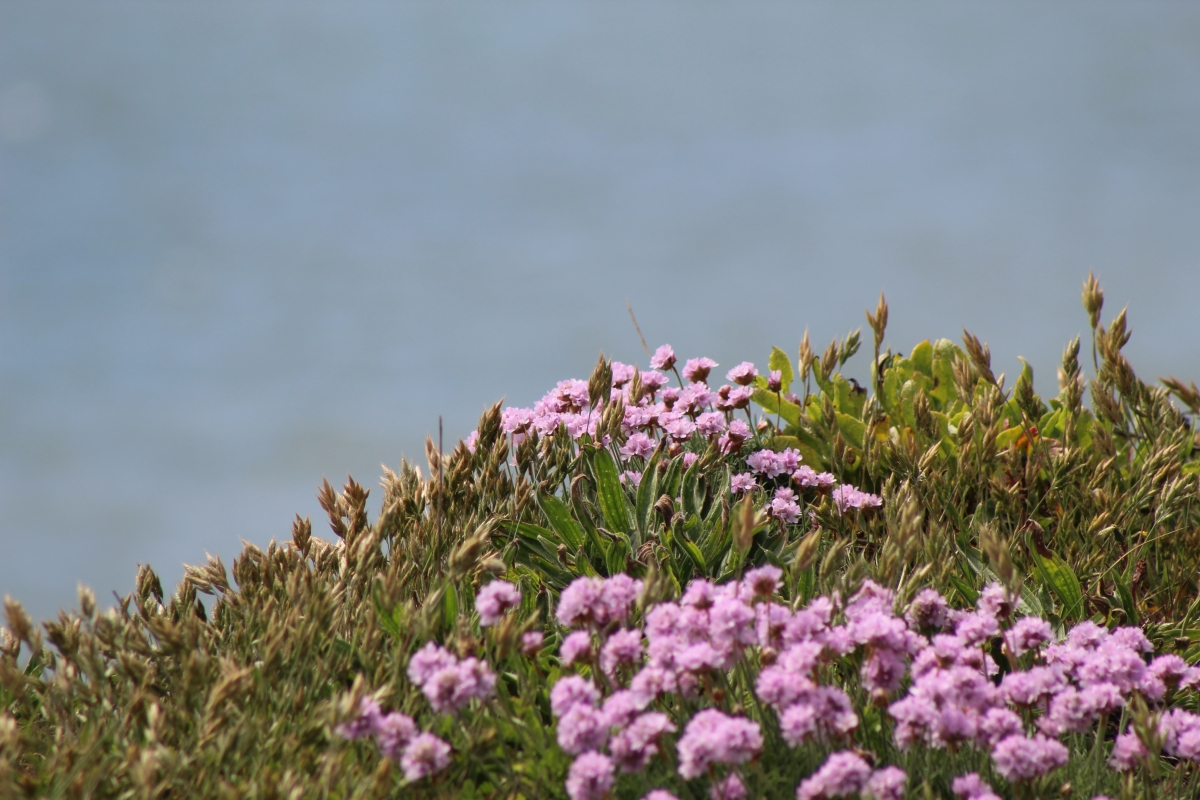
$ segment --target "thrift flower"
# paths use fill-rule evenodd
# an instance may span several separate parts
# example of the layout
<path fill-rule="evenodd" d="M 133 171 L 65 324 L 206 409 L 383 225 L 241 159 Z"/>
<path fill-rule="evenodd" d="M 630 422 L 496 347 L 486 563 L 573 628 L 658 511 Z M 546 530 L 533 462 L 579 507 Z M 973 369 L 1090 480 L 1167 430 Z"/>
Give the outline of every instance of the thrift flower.
<path fill-rule="evenodd" d="M 730 370 L 725 378 L 741 386 L 747 386 L 753 382 L 758 373 L 752 362 L 742 362 Z"/>
<path fill-rule="evenodd" d="M 555 684 L 550 693 L 551 710 L 555 717 L 561 717 L 574 706 L 580 704 L 595 707 L 600 698 L 600 693 L 593 683 L 577 675 L 569 675 L 559 679 Z"/>
<path fill-rule="evenodd" d="M 602 649 L 600 662 L 602 670 L 611 677 L 615 674 L 618 667 L 622 665 L 635 665 L 642 657 L 642 635 L 640 630 L 619 630 L 611 635 L 605 643 Z"/>
<path fill-rule="evenodd" d="M 704 774 L 712 764 L 734 764 L 743 763 L 758 754 L 764 743 L 758 724 L 743 717 L 730 717 L 715 709 L 709 708 L 700 711 L 692 717 L 677 745 L 680 775 L 689 780 Z"/>
<path fill-rule="evenodd" d="M 556 738 L 559 745 L 565 752 L 577 755 L 586 751 L 602 749 L 607 741 L 609 724 L 606 717 L 600 710 L 581 703 L 571 707 L 558 721 Z"/>
<path fill-rule="evenodd" d="M 476 598 L 476 610 L 480 613 L 480 626 L 491 626 L 498 622 L 508 610 L 515 608 L 520 604 L 521 594 L 517 587 L 507 581 L 496 580 L 489 583 L 482 588 Z"/>
<path fill-rule="evenodd" d="M 402 760 L 402 754 L 408 744 L 417 734 L 417 729 L 413 719 L 399 712 L 392 712 L 379 718 L 374 730 L 375 738 L 380 749 L 384 756 L 398 762 Z"/>
<path fill-rule="evenodd" d="M 907 774 L 899 768 L 894 766 L 890 766 L 874 772 L 868 780 L 862 796 L 867 800 L 903 800 L 905 787 L 907 782 Z"/>
<path fill-rule="evenodd" d="M 755 479 L 752 473 L 738 473 L 731 476 L 731 489 L 734 494 L 740 494 L 751 491 L 757 486 Z"/>
<path fill-rule="evenodd" d="M 478 438 L 479 435 L 477 430 L 472 430 L 468 435 L 464 441 L 464 443 L 468 451 L 472 454 L 476 453 Z"/>
<path fill-rule="evenodd" d="M 576 631 L 567 636 L 560 646 L 560 659 L 565 666 L 570 666 L 577 662 L 590 660 L 592 645 L 591 635 L 585 631 Z"/>
<path fill-rule="evenodd" d="M 777 393 L 781 391 L 782 387 L 782 372 L 779 370 L 773 370 L 768 373 L 767 386 L 768 391 Z"/>
<path fill-rule="evenodd" d="M 676 357 L 674 352 L 670 345 L 664 344 L 657 349 L 650 360 L 650 365 L 653 370 L 669 370 L 676 364 Z"/>
<path fill-rule="evenodd" d="M 597 752 L 587 752 L 578 756 L 571 765 L 566 783 L 567 794 L 573 800 L 600 800 L 607 795 L 612 788 L 615 780 L 613 763 L 609 757 Z"/>
<path fill-rule="evenodd" d="M 713 783 L 710 788 L 709 797 L 713 800 L 744 800 L 747 796 L 747 790 L 741 778 L 735 773 L 731 773 L 724 779 Z"/>
<path fill-rule="evenodd" d="M 694 358 L 687 361 L 683 370 L 683 377 L 690 382 L 705 382 L 712 368 L 718 366 L 717 362 L 707 357 Z"/>
<path fill-rule="evenodd" d="M 655 446 L 655 441 L 645 434 L 638 432 L 630 435 L 625 444 L 619 448 L 620 454 L 626 457 L 638 456 L 644 458 L 648 458 L 654 452 Z"/>
<path fill-rule="evenodd" d="M 841 751 L 830 755 L 822 767 L 800 784 L 797 790 L 797 800 L 828 800 L 841 797 L 853 797 L 864 789 L 872 774 L 872 770 L 865 760 L 852 751 Z"/>
<path fill-rule="evenodd" d="M 363 697 L 360 701 L 358 715 L 349 721 L 336 727 L 336 733 L 344 739 L 353 740 L 364 738 L 372 733 L 376 728 L 381 718 L 381 709 L 377 701 L 369 697 Z"/>
<path fill-rule="evenodd" d="M 1018 734 L 1003 739 L 992 749 L 992 758 L 997 772 L 1010 782 L 1031 780 L 1065 765 L 1068 760 L 1068 752 L 1065 746 L 1055 740 L 1040 735 L 1030 738 Z"/>
<path fill-rule="evenodd" d="M 1118 771 L 1125 772 L 1133 769 L 1146 760 L 1150 754 L 1134 731 L 1130 730 L 1125 733 L 1118 735 L 1115 740 L 1111 756 L 1108 762 L 1109 766 Z"/>
<path fill-rule="evenodd" d="M 991 786 L 982 780 L 978 773 L 969 773 L 955 778 L 952 782 L 952 789 L 956 795 L 964 800 L 1000 800 L 999 796 L 995 794 Z"/>
<path fill-rule="evenodd" d="M 406 780 L 413 782 L 437 773 L 448 767 L 450 762 L 450 746 L 438 737 L 428 732 L 423 732 L 412 739 L 405 748 L 400 761 Z"/>
<path fill-rule="evenodd" d="M 542 649 L 544 642 L 544 635 L 539 631 L 530 631 L 523 634 L 521 650 L 524 655 L 529 656 L 536 655 Z"/>

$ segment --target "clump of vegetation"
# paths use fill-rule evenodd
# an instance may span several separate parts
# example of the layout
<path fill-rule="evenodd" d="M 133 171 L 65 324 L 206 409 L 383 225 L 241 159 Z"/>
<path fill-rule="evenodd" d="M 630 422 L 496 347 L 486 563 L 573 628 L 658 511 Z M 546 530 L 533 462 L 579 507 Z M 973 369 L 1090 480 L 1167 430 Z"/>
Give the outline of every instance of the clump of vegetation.
<path fill-rule="evenodd" d="M 1200 658 L 1199 390 L 1176 379 L 1144 384 L 1121 351 L 1130 337 L 1124 313 L 1102 326 L 1103 293 L 1090 277 L 1084 289 L 1093 379 L 1085 379 L 1079 340 L 1066 346 L 1056 398 L 1039 398 L 1026 364 L 1009 391 L 977 337 L 923 342 L 905 356 L 886 347 L 887 305 L 867 314 L 873 340 L 870 386 L 862 388 L 839 372 L 862 345 L 857 331 L 817 355 L 805 335 L 795 360 L 775 347 L 762 370 L 743 362 L 718 387 L 709 358 L 678 363 L 670 347 L 659 347 L 646 370 L 601 358 L 588 381 L 563 381 L 532 409 L 490 408 L 470 437 L 446 454 L 427 442 L 428 477 L 408 462 L 384 474 L 382 513 L 369 521 L 366 489 L 351 479 L 339 493 L 326 483 L 318 494 L 334 535 L 328 542 L 297 518 L 289 542 L 245 549 L 229 573 L 218 558 L 191 569 L 169 598 L 149 567 L 139 571 L 136 591 L 105 613 L 85 589 L 77 609 L 39 627 L 10 599 L 0 642 L 0 795 L 18 797 L 640 797 L 653 790 L 679 797 L 971 797 L 1194 797 L 1199 781 L 1190 738 L 1197 704 L 1190 665 Z M 931 658 L 937 670 L 975 670 L 987 699 L 974 712 L 1006 711 L 1008 746 L 980 734 L 931 733 L 913 708 Z M 711 638 L 682 665 L 662 659 L 703 641 L 673 640 L 654 620 L 708 592 L 742 622 L 724 652 Z M 801 712 L 759 684 L 778 665 L 843 697 L 844 728 L 802 735 Z M 674 687 L 638 697 L 636 709 L 587 725 L 652 665 L 668 671 Z M 617 617 L 578 601 L 583 586 L 636 585 Z M 824 627 L 778 642 L 758 618 L 775 608 L 780 625 L 816 610 Z M 1098 680 L 1068 648 L 1105 652 L 1125 666 L 1122 679 Z M 645 721 L 637 770 L 624 771 L 620 738 L 639 714 Z M 1089 691 L 1092 704 L 1065 728 L 1053 708 Z M 1023 704 L 1014 686 L 1051 672 L 1053 683 Z M 937 626 L 904 616 L 924 601 L 947 612 Z M 858 630 L 869 600 L 871 626 L 896 629 L 887 646 Z M 817 651 L 807 672 L 796 665 L 801 644 Z M 770 591 L 738 588 L 772 575 Z M 1104 702 L 1095 698 L 1099 683 L 1117 686 Z"/>

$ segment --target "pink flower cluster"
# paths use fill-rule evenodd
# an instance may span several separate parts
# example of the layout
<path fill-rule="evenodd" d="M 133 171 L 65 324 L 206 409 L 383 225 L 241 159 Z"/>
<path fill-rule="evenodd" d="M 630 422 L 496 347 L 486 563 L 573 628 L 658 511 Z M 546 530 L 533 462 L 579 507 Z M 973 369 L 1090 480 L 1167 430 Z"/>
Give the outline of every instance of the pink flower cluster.
<path fill-rule="evenodd" d="M 519 606 L 521 599 L 521 594 L 517 587 L 507 581 L 497 580 L 489 583 L 481 588 L 475 599 L 475 606 L 480 618 L 480 625 L 486 627 L 498 623 L 508 611 Z"/>
<path fill-rule="evenodd" d="M 714 391 L 707 386 L 710 373 L 718 364 L 710 358 L 690 358 L 683 367 L 682 380 L 687 384 L 668 388 L 669 379 L 661 370 L 673 370 L 678 360 L 669 345 L 662 345 L 650 359 L 651 370 L 637 373 L 642 391 L 636 401 L 632 394 L 635 366 L 615 361 L 611 363 L 613 381 L 609 397 L 600 399 L 595 408 L 591 404 L 587 382 L 575 379 L 562 381 L 530 408 L 510 407 L 502 411 L 501 428 L 516 444 L 532 433 L 547 437 L 563 426 L 572 438 L 578 439 L 586 434 L 594 437 L 606 403 L 621 401 L 624 407 L 622 430 L 626 440 L 619 448 L 621 456 L 648 458 L 658 445 L 659 437 L 666 440 L 675 455 L 696 433 L 717 442 L 723 453 L 735 453 L 752 434 L 746 421 L 733 419 L 733 412 L 748 408 L 754 391 L 752 384 L 757 373 L 753 365 L 746 362 L 730 370 L 727 377 L 736 385 L 725 384 Z M 631 470 L 624 473 L 624 482 L 636 486 L 641 474 Z M 472 454 L 479 438 L 474 430 L 465 440 Z"/>
<path fill-rule="evenodd" d="M 664 735 L 676 731 L 676 722 L 653 709 L 659 701 L 675 694 L 700 707 L 686 723 L 675 747 L 679 776 L 688 781 L 708 774 L 712 798 L 744 796 L 745 786 L 736 769 L 762 752 L 764 737 L 758 722 L 723 709 L 712 687 L 757 649 L 756 697 L 775 712 L 781 738 L 793 748 L 810 743 L 841 749 L 796 789 L 799 800 L 861 796 L 870 800 L 900 800 L 908 777 L 896 767 L 873 768 L 851 749 L 860 717 L 843 688 L 821 683 L 832 665 L 854 654 L 862 687 L 895 721 L 893 736 L 897 747 L 975 747 L 990 753 L 995 772 L 1011 783 L 1028 783 L 1067 764 L 1069 754 L 1060 737 L 1093 731 L 1136 694 L 1155 709 L 1164 709 L 1175 691 L 1200 687 L 1200 671 L 1173 654 L 1146 660 L 1153 647 L 1139 628 L 1104 629 L 1090 622 L 1080 623 L 1058 642 L 1048 622 L 1035 617 L 1015 618 L 1016 602 L 999 583 L 985 587 L 974 610 L 955 611 L 937 591 L 923 589 L 898 616 L 894 592 L 867 580 L 848 601 L 821 596 L 797 611 L 776 601 L 781 571 L 769 565 L 749 570 L 741 580 L 722 585 L 693 580 L 678 602 L 661 602 L 646 610 L 643 629 L 628 627 L 638 584 L 627 576 L 577 579 L 561 594 L 559 621 L 578 628 L 559 647 L 563 665 L 591 663 L 591 679 L 575 673 L 559 679 L 550 695 L 560 746 L 578 758 L 567 788 L 572 800 L 597 800 L 612 788 L 619 772 L 639 772 L 662 752 Z M 1166 755 L 1200 762 L 1200 715 L 1179 709 L 1158 711 L 1158 732 Z M 1126 770 L 1148 758 L 1150 748 L 1131 730 L 1118 737 L 1110 764 Z M 968 800 L 995 800 L 993 789 L 973 773 L 955 779 L 954 792 Z M 989 653 L 999 643 L 1019 666 L 998 680 L 999 668 Z M 645 800 L 669 800 L 670 794 L 658 789 Z"/>
<path fill-rule="evenodd" d="M 423 648 L 413 655 L 409 662 L 407 673 L 412 682 L 418 685 L 434 710 L 440 713 L 454 713 L 467 705 L 473 699 L 486 699 L 492 695 L 497 677 L 487 664 L 476 658 L 471 657 L 460 660 L 449 651 L 429 641 Z"/>
<path fill-rule="evenodd" d="M 378 703 L 371 698 L 363 698 L 360 703 L 358 717 L 338 727 L 337 733 L 343 737 L 350 740 L 373 737 L 383 755 L 399 763 L 408 781 L 416 781 L 444 770 L 450 763 L 450 745 L 429 732 L 419 732 L 415 723 L 410 717 L 399 712 L 383 713 Z"/>
<path fill-rule="evenodd" d="M 840 514 L 850 509 L 860 509 L 882 506 L 882 498 L 860 490 L 849 484 L 836 485 L 836 478 L 829 472 L 816 473 L 811 466 L 800 464 L 801 454 L 794 449 L 788 448 L 779 453 L 764 448 L 747 457 L 748 472 L 734 474 L 731 478 L 731 489 L 736 495 L 751 491 L 758 486 L 757 475 L 768 481 L 785 476 L 800 489 L 815 489 L 822 492 L 832 489 L 831 497 Z M 797 522 L 801 511 L 795 491 L 789 486 L 783 486 L 776 489 L 773 499 L 766 510 L 772 517 L 792 523 Z"/>

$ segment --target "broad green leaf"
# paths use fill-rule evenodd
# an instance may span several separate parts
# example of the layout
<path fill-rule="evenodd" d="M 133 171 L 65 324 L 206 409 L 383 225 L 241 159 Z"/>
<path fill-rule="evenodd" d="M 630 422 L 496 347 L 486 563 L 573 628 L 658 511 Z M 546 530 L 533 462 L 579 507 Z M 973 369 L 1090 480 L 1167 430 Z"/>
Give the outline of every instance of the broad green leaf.
<path fill-rule="evenodd" d="M 578 550 L 583 541 L 584 536 L 581 527 L 572 517 L 570 509 L 557 497 L 547 494 L 541 494 L 538 499 L 543 512 L 552 527 L 572 550 Z"/>
<path fill-rule="evenodd" d="M 1061 603 L 1061 615 L 1064 619 L 1080 617 L 1084 610 L 1084 595 L 1077 577 L 1067 564 L 1056 556 L 1044 558 L 1035 549 L 1032 553 L 1040 576 L 1055 594 Z"/>
<path fill-rule="evenodd" d="M 679 496 L 682 473 L 683 460 L 681 456 L 671 460 L 665 475 L 661 481 L 659 486 L 660 494 L 664 494 L 673 499 Z"/>
<path fill-rule="evenodd" d="M 663 448 L 660 444 L 654 452 L 644 468 L 642 478 L 637 491 L 636 514 L 636 530 L 637 536 L 634 540 L 633 545 L 634 550 L 649 537 L 654 505 L 658 498 L 658 465 L 662 456 Z"/>
<path fill-rule="evenodd" d="M 443 622 L 446 628 L 452 630 L 457 620 L 459 608 L 459 600 L 457 591 L 455 587 L 452 583 L 447 583 L 442 602 Z"/>
<path fill-rule="evenodd" d="M 859 449 L 862 449 L 865 435 L 865 424 L 860 420 L 843 413 L 835 412 L 836 414 L 838 429 L 850 444 Z"/>
<path fill-rule="evenodd" d="M 762 388 L 755 388 L 752 395 L 752 400 L 770 414 L 777 414 L 784 420 L 793 425 L 798 424 L 801 411 L 799 406 L 781 398 L 775 393 Z"/>
<path fill-rule="evenodd" d="M 781 382 L 782 392 L 787 393 L 793 380 L 793 369 L 789 356 L 778 347 L 773 347 L 768 362 L 769 369 L 773 371 L 777 370 L 781 372 Z"/>
<path fill-rule="evenodd" d="M 995 440 L 995 444 L 998 451 L 1002 451 L 1012 446 L 1023 431 L 1019 425 L 1004 430 L 997 435 Z"/>
<path fill-rule="evenodd" d="M 632 552 L 630 541 L 626 536 L 613 532 L 606 559 L 606 564 L 609 576 L 624 572 L 627 568 L 627 558 Z"/>
<path fill-rule="evenodd" d="M 700 475 L 694 462 L 692 467 L 685 472 L 682 480 L 681 497 L 684 515 L 700 517 L 703 501 L 703 488 L 700 482 Z"/>
<path fill-rule="evenodd" d="M 934 378 L 933 365 L 934 350 L 928 339 L 915 346 L 911 354 L 910 358 L 914 367 L 928 377 Z"/>
<path fill-rule="evenodd" d="M 627 503 L 616 465 L 606 449 L 598 449 L 593 455 L 593 463 L 597 484 L 597 495 L 606 526 L 613 531 L 627 534 L 631 528 Z"/>
<path fill-rule="evenodd" d="M 961 349 L 948 339 L 938 339 L 933 346 L 934 352 L 932 370 L 934 385 L 928 393 L 931 399 L 937 401 L 943 411 L 947 411 L 957 397 L 954 385 L 953 363 L 956 357 L 962 353 Z"/>
<path fill-rule="evenodd" d="M 706 566 L 704 557 L 698 546 L 693 542 L 681 536 L 677 541 L 696 566 L 698 573 L 702 574 L 706 574 Z"/>
<path fill-rule="evenodd" d="M 970 606 L 974 606 L 978 599 L 979 593 L 969 584 L 960 577 L 950 573 L 948 580 L 952 586 L 956 589 L 963 598 L 966 604 Z"/>

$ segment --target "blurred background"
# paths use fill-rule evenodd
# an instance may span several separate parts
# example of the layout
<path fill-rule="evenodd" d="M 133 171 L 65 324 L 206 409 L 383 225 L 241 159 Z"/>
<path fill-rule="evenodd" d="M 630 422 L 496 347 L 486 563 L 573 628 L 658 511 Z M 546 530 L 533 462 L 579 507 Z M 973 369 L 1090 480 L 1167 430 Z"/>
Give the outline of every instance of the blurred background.
<path fill-rule="evenodd" d="M 423 443 L 443 415 L 449 448 L 497 398 L 528 405 L 562 377 L 587 377 L 598 354 L 646 363 L 625 305 L 632 304 L 651 347 L 669 341 L 681 355 L 764 362 L 772 344 L 793 354 L 806 327 L 818 348 L 858 327 L 883 289 L 891 305 L 890 345 L 906 351 L 925 337 L 959 338 L 964 325 L 992 345 L 994 367 L 1015 377 L 1022 355 L 1034 364 L 1039 391 L 1053 393 L 1062 346 L 1087 328 L 1078 290 L 1091 269 L 1107 291 L 1106 320 L 1127 303 L 1134 334 L 1127 351 L 1140 375 L 1200 378 L 1200 4 L 1188 3 L 417 3 L 7 2 L 0 4 L 0 588 L 43 617 L 74 603 L 80 581 L 105 594 L 131 591 L 137 563 L 152 563 L 169 587 L 208 551 L 232 560 L 240 542 L 289 538 L 293 513 L 308 515 L 330 537 L 314 494 L 323 475 L 339 486 L 348 473 L 370 486 L 404 455 L 424 465 Z M 863 353 L 849 366 L 866 375 Z"/>

